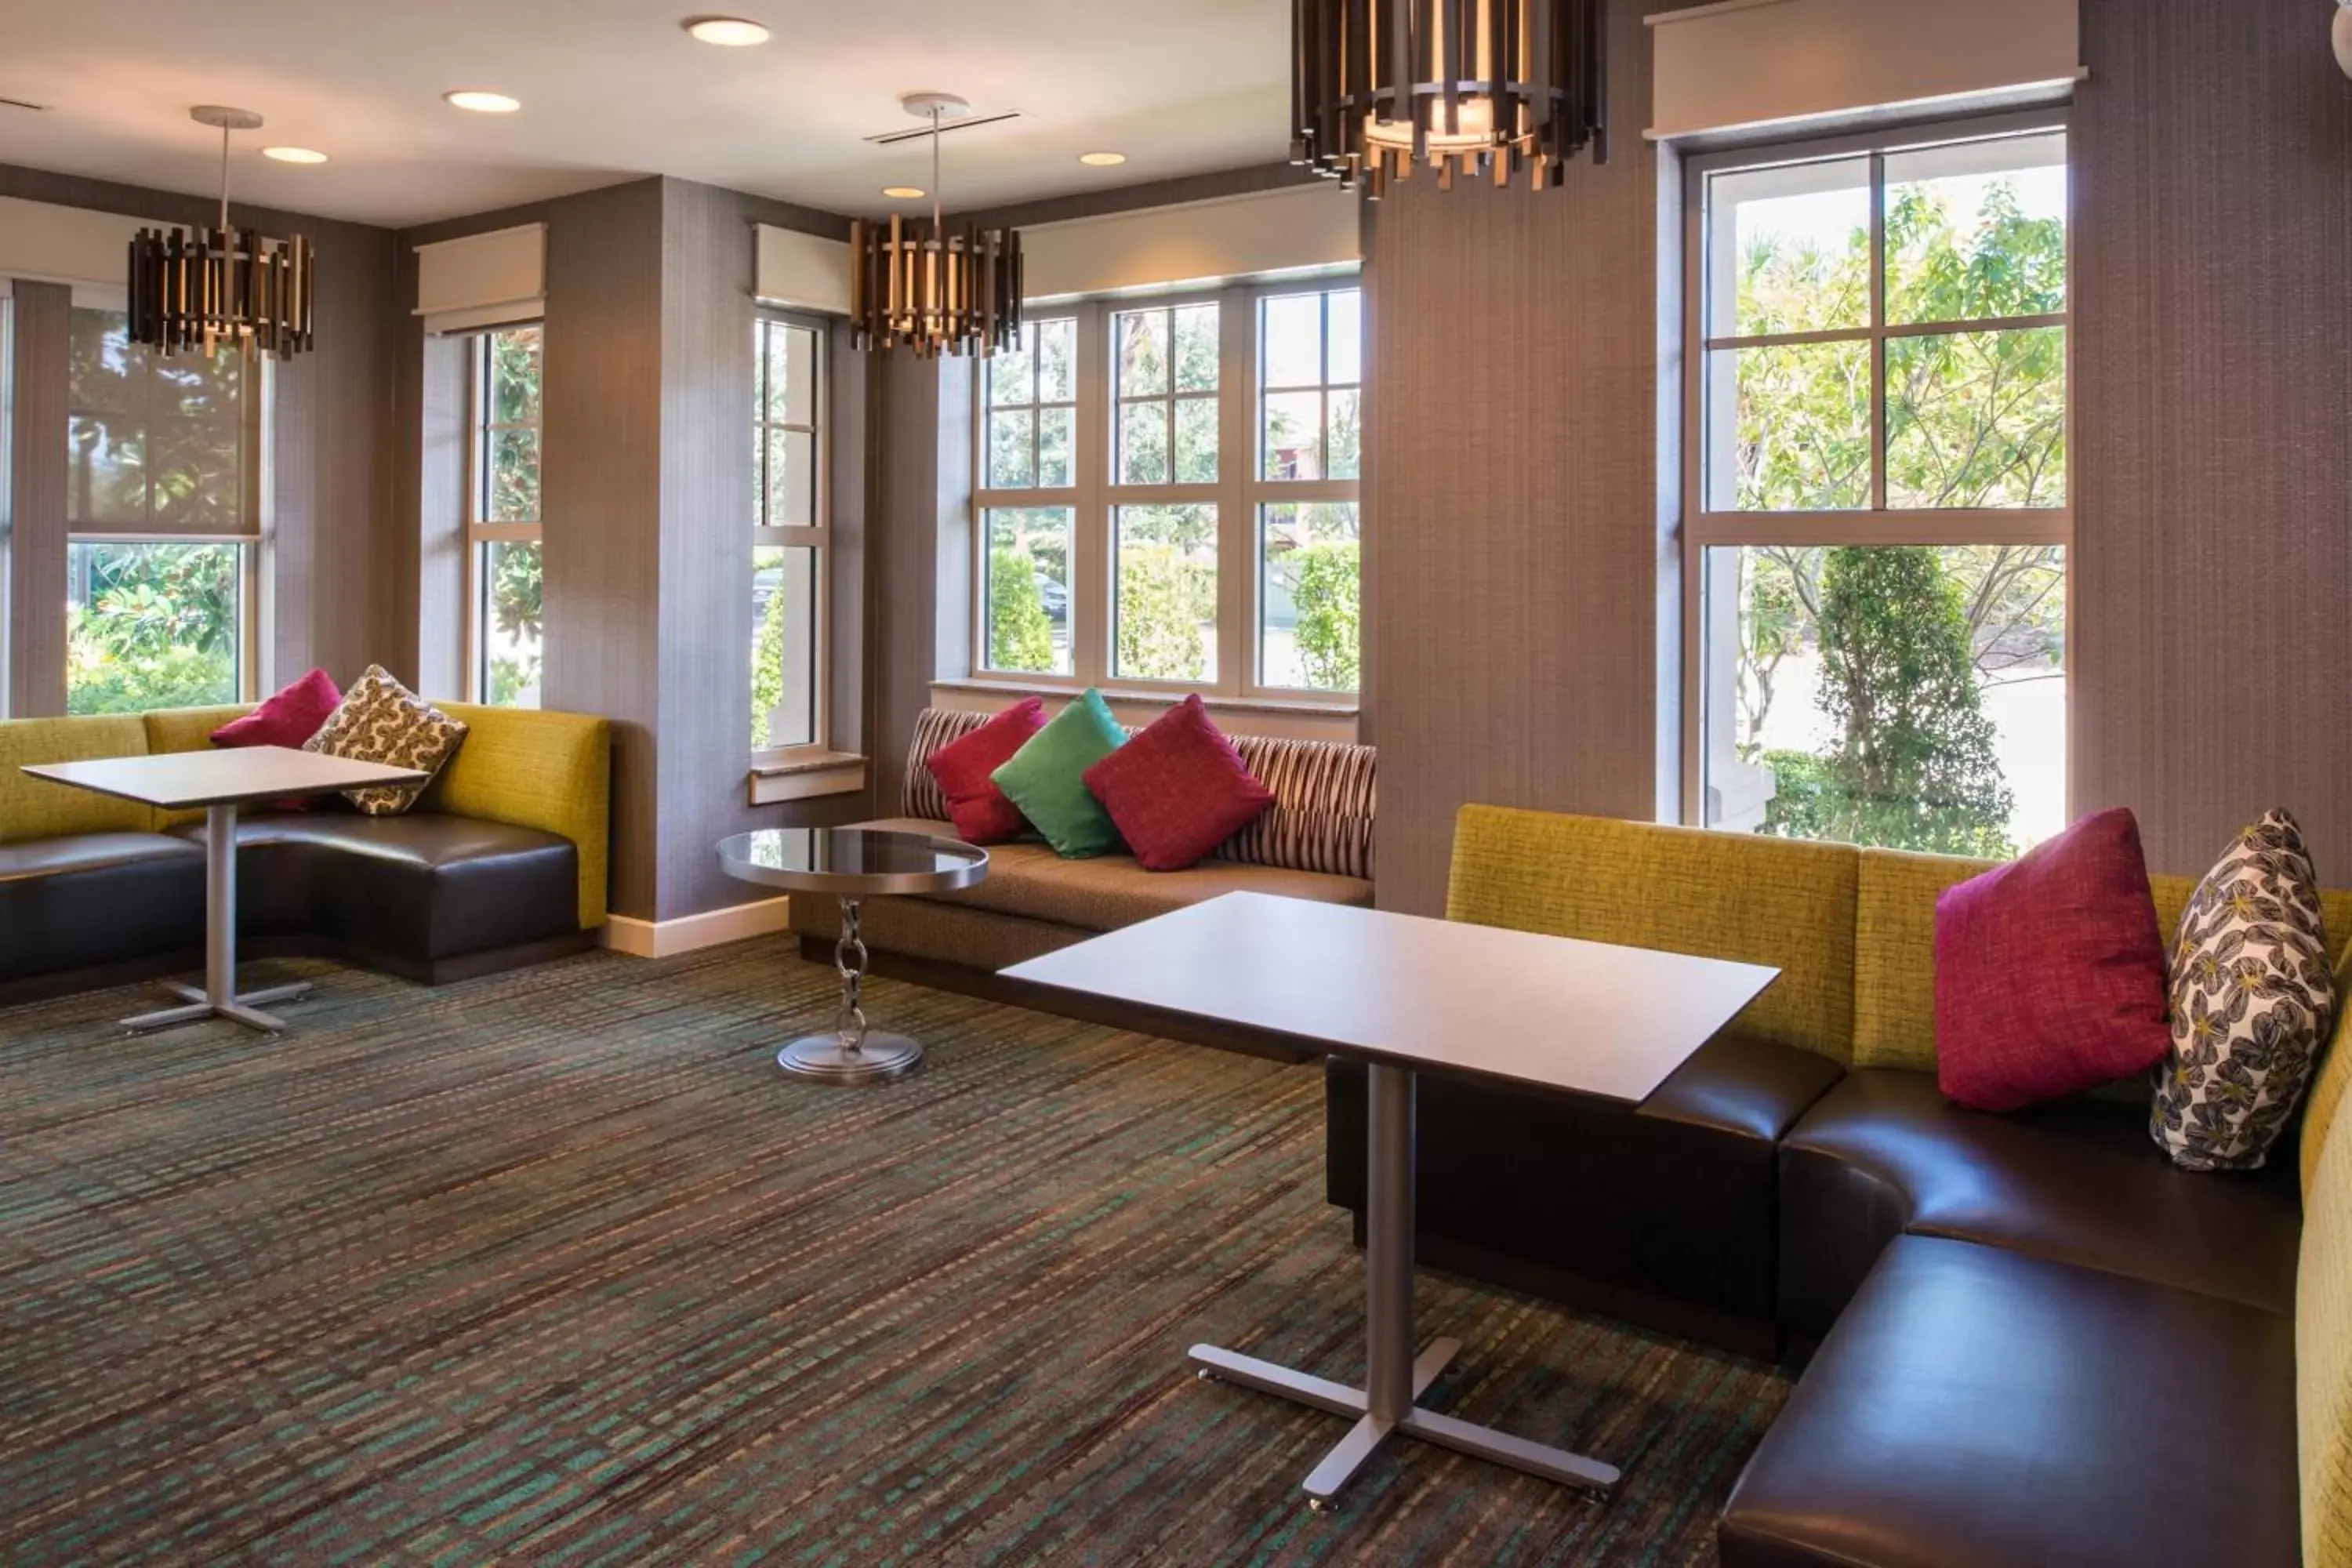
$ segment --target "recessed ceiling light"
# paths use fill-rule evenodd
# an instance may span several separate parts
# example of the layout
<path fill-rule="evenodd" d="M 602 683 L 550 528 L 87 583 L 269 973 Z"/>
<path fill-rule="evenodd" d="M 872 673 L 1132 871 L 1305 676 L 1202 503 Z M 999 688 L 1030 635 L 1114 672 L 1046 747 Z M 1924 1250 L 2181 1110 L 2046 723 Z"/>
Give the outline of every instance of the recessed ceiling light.
<path fill-rule="evenodd" d="M 901 200 L 919 199 L 927 194 L 922 188 L 909 186 L 895 185 L 883 188 L 881 194 L 886 197 Z"/>
<path fill-rule="evenodd" d="M 328 161 L 328 155 L 311 149 L 291 146 L 269 146 L 262 149 L 263 155 L 278 162 L 299 164 L 320 164 Z"/>
<path fill-rule="evenodd" d="M 484 113 L 509 113 L 517 111 L 521 107 L 518 100 L 498 92 L 475 89 L 458 89 L 445 93 L 445 100 L 453 106 L 467 110 Z"/>
<path fill-rule="evenodd" d="M 1122 164 L 1128 160 L 1126 154 L 1115 152 L 1103 151 L 1081 153 L 1078 160 L 1082 164 L 1097 167 L 1108 167 Z"/>
<path fill-rule="evenodd" d="M 770 29 L 761 24 L 745 19 L 719 16 L 690 17 L 683 26 L 689 36 L 703 43 L 725 47 L 750 47 L 763 44 L 771 38 Z"/>

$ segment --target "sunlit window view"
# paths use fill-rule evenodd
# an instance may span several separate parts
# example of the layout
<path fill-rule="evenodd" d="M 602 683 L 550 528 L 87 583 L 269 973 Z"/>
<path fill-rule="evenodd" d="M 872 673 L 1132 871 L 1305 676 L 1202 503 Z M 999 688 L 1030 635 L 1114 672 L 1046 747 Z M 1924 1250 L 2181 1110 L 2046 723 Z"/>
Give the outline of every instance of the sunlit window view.
<path fill-rule="evenodd" d="M 1701 288 L 1706 342 L 1700 374 L 1702 514 L 1694 534 L 1702 599 L 1706 821 L 1719 827 L 1998 858 L 2014 855 L 2065 825 L 2065 663 L 2067 162 L 2064 132 L 2048 132 L 1705 175 L 1706 240 Z"/>
<path fill-rule="evenodd" d="M 982 667 L 1002 672 L 1067 675 L 1073 671 L 1072 576 L 1075 510 L 1067 505 L 991 505 L 982 510 Z M 1068 492 L 1076 486 L 1077 321 L 1068 317 L 1030 319 L 1018 342 L 1001 349 L 985 365 L 983 489 L 1000 492 Z"/>
<path fill-rule="evenodd" d="M 1271 296 L 1261 304 L 1259 426 L 1262 496 L 1301 493 L 1301 500 L 1267 500 L 1258 508 L 1259 679 L 1265 687 L 1351 692 L 1360 685 L 1360 513 L 1355 497 L 1360 452 L 1361 293 L 1352 289 Z"/>
<path fill-rule="evenodd" d="M 1116 592 L 1113 674 L 1125 679 L 1203 682 L 1216 679 L 1219 606 L 1218 507 L 1214 502 L 1172 493 L 1177 487 L 1214 486 L 1221 476 L 1219 452 L 1221 307 L 1213 303 L 1122 310 L 1112 315 L 1116 454 L 1113 480 L 1124 495 L 1163 494 L 1152 504 L 1118 505 L 1114 525 Z"/>
<path fill-rule="evenodd" d="M 475 463 L 476 468 L 476 679 L 481 700 L 495 706 L 538 707 L 542 669 L 543 563 L 541 495 L 541 434 L 544 330 L 536 324 L 488 331 L 477 340 Z"/>
<path fill-rule="evenodd" d="M 126 318 L 120 311 L 79 308 L 70 312 L 68 335 L 67 701 L 69 713 L 102 713 L 232 702 L 243 695 L 247 602 L 246 569 L 257 522 L 249 500 L 249 386 L 260 373 L 236 354 L 160 357 L 129 342 Z"/>
<path fill-rule="evenodd" d="M 754 754 L 821 744 L 822 615 L 826 527 L 823 478 L 822 388 L 824 374 L 824 332 L 818 324 L 764 317 L 755 324 L 754 470 L 755 500 L 752 561 L 751 748 Z"/>

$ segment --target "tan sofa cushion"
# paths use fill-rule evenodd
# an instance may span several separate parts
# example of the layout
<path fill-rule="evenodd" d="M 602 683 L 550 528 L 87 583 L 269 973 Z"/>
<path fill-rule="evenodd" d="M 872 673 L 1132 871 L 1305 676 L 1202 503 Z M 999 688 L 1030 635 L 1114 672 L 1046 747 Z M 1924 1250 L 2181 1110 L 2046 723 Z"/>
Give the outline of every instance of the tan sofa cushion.
<path fill-rule="evenodd" d="M 991 847 L 990 874 L 975 887 L 936 900 L 1097 931 L 1109 931 L 1231 892 L 1247 890 L 1330 903 L 1370 906 L 1373 883 L 1358 879 L 1211 859 L 1180 872 L 1150 872 L 1126 856 L 1065 861 L 1042 844 L 1021 843 Z M 860 825 L 876 829 L 941 836 L 946 825 L 918 818 L 888 818 Z"/>

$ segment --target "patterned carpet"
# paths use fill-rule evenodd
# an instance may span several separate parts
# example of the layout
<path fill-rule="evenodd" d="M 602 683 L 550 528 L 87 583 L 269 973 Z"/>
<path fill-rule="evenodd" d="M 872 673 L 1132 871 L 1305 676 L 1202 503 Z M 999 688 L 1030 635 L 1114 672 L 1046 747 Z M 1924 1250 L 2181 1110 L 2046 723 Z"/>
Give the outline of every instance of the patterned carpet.
<path fill-rule="evenodd" d="M 280 1041 L 212 1025 L 131 1041 L 107 1027 L 152 995 L 133 988 L 0 1013 L 0 1560 L 9 1563 L 1091 1564 L 1679 1564 L 1711 1562 L 1710 1520 L 1787 1387 L 1766 1369 L 1424 1273 L 1420 1321 L 1467 1347 L 1431 1404 L 1626 1466 L 1624 1490 L 1607 1504 L 1414 1444 L 1375 1461 L 1331 1516 L 1308 1513 L 1297 1487 L 1343 1423 L 1183 1373 L 1185 1346 L 1205 1338 L 1350 1380 L 1360 1376 L 1360 1272 L 1344 1215 L 1321 1203 L 1319 1075 L 894 984 L 871 987 L 876 1017 L 937 1043 L 921 1076 L 877 1091 L 829 1090 L 782 1079 L 773 1047 L 828 1015 L 832 976 L 764 941 L 656 963 L 595 955 L 436 991 L 320 964 L 254 966 L 320 980 Z"/>

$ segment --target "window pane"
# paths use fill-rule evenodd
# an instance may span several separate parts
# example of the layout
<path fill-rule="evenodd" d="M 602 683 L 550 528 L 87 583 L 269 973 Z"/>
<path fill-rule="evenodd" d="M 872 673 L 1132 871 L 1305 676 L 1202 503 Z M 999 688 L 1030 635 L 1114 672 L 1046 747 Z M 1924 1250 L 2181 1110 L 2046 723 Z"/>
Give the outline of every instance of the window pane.
<path fill-rule="evenodd" d="M 242 435 L 237 425 L 162 417 L 150 425 L 146 468 L 153 501 L 153 520 L 157 525 L 233 531 L 240 516 Z"/>
<path fill-rule="evenodd" d="M 536 428 L 492 429 L 488 439 L 488 494 L 486 521 L 496 522 L 531 522 L 540 519 L 541 437 Z"/>
<path fill-rule="evenodd" d="M 2064 561 L 2059 546 L 1718 548 L 1706 552 L 1704 587 L 1706 815 L 1710 826 L 1918 850 L 2008 858 L 2062 829 L 2065 809 Z"/>
<path fill-rule="evenodd" d="M 1889 321 L 1898 324 L 2050 314 L 2066 310 L 2067 142 L 2063 131 L 1888 154 L 1885 160 L 1886 264 Z"/>
<path fill-rule="evenodd" d="M 132 414 L 143 412 L 147 365 L 145 351 L 129 342 L 125 313 L 84 308 L 69 311 L 68 399 L 73 407 L 92 411 Z"/>
<path fill-rule="evenodd" d="M 816 484 L 815 463 L 815 436 L 811 432 L 767 426 L 765 527 L 807 527 L 815 525 Z"/>
<path fill-rule="evenodd" d="M 489 334 L 491 387 L 490 423 L 500 425 L 537 425 L 541 419 L 543 330 L 537 327 L 504 329 Z"/>
<path fill-rule="evenodd" d="M 1114 674 L 1129 679 L 1213 680 L 1216 674 L 1217 616 L 1216 507 L 1200 506 L 1129 506 L 1117 509 L 1117 595 Z"/>
<path fill-rule="evenodd" d="M 1328 380 L 1334 384 L 1360 384 L 1362 343 L 1361 297 L 1359 289 L 1336 290 L 1328 295 Z"/>
<path fill-rule="evenodd" d="M 1266 506 L 1260 512 L 1261 618 L 1259 657 L 1261 682 L 1266 686 L 1332 691 L 1355 691 L 1360 682 L 1360 574 L 1358 510 L 1354 504 Z"/>
<path fill-rule="evenodd" d="M 68 421 L 69 478 L 68 517 L 71 524 L 145 526 L 144 431 L 136 418 L 75 415 Z"/>
<path fill-rule="evenodd" d="M 1870 162 L 1866 157 L 1715 174 L 1707 182 L 1706 334 L 1714 338 L 1857 328 L 1870 326 Z"/>
<path fill-rule="evenodd" d="M 1167 402 L 1157 400 L 1120 405 L 1117 483 L 1135 485 L 1166 484 L 1170 481 L 1167 419 L 1169 416 Z"/>
<path fill-rule="evenodd" d="M 1074 319 L 1065 318 L 1033 324 L 1027 334 L 1035 345 L 1037 370 L 1036 396 L 1041 403 L 1066 403 L 1076 400 L 1076 323 Z"/>
<path fill-rule="evenodd" d="M 816 743 L 819 552 L 812 547 L 759 548 L 754 551 L 751 747 L 756 752 Z"/>
<path fill-rule="evenodd" d="M 1176 443 L 1175 481 L 1186 484 L 1215 483 L 1218 478 L 1219 403 L 1214 397 L 1181 398 L 1175 405 Z"/>
<path fill-rule="evenodd" d="M 1323 395 L 1318 392 L 1272 393 L 1265 395 L 1263 436 L 1264 478 L 1269 480 L 1290 479 L 1314 479 L 1323 478 L 1321 438 L 1323 413 Z"/>
<path fill-rule="evenodd" d="M 1034 483 L 1034 449 L 1035 416 L 1033 411 L 1024 409 L 992 413 L 989 423 L 989 485 L 992 488 L 1027 488 Z"/>
<path fill-rule="evenodd" d="M 1323 297 L 1316 293 L 1270 297 L 1264 301 L 1261 320 L 1263 385 L 1271 388 L 1315 387 L 1323 381 L 1322 325 Z"/>
<path fill-rule="evenodd" d="M 1039 447 L 1036 483 L 1040 488 L 1065 488 L 1075 484 L 1075 409 L 1066 407 L 1040 409 L 1037 414 Z"/>
<path fill-rule="evenodd" d="M 237 414 L 244 376 L 242 356 L 225 353 L 214 359 L 196 355 L 149 359 L 152 394 L 149 412 L 155 416 L 177 415 L 191 419 L 205 419 L 234 425 Z"/>
<path fill-rule="evenodd" d="M 1017 341 L 1003 345 L 988 362 L 989 405 L 992 407 L 1026 405 L 1036 401 L 1036 369 L 1032 346 L 1037 341 L 1038 328 L 1032 324 Z"/>
<path fill-rule="evenodd" d="M 1360 439 L 1360 393 L 1352 388 L 1332 391 L 1328 395 L 1328 477 L 1336 479 L 1359 479 Z"/>
<path fill-rule="evenodd" d="M 1071 673 L 1069 582 L 1075 512 L 1069 508 L 991 509 L 986 515 L 988 551 L 985 570 L 987 668 L 993 670 L 1066 674 Z"/>
<path fill-rule="evenodd" d="M 1179 392 L 1214 392 L 1219 386 L 1220 335 L 1220 308 L 1213 303 L 1181 308 L 1174 312 L 1175 390 Z"/>
<path fill-rule="evenodd" d="M 2066 344 L 2063 327 L 1893 339 L 1888 343 L 1888 505 L 1898 508 L 2063 507 L 2066 499 Z"/>
<path fill-rule="evenodd" d="M 242 547 L 229 543 L 80 542 L 68 545 L 68 711 L 76 714 L 119 712 L 232 702 L 239 698 L 242 625 Z"/>
<path fill-rule="evenodd" d="M 543 593 L 541 546 L 534 542 L 494 542 L 482 546 L 480 581 L 480 689 L 487 703 L 496 706 L 537 708 L 541 701 Z"/>
<path fill-rule="evenodd" d="M 1128 397 L 1164 395 L 1170 390 L 1169 314 L 1165 310 L 1120 313 L 1115 317 L 1115 341 L 1118 346 L 1118 396 Z"/>
<path fill-rule="evenodd" d="M 1872 504 L 1869 346 L 1862 342 L 1832 342 L 1717 351 L 1706 356 L 1706 453 L 1708 507 L 1715 510 L 1805 510 L 1864 509 Z"/>
<path fill-rule="evenodd" d="M 819 352 L 815 331 L 786 322 L 762 321 L 766 344 L 765 387 L 765 417 L 769 422 L 814 426 L 817 413 L 816 372 Z"/>

